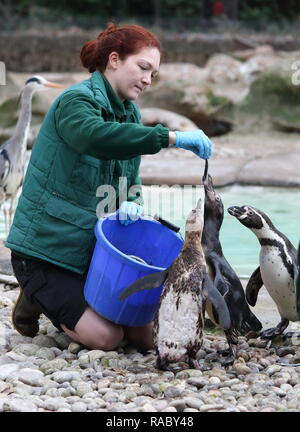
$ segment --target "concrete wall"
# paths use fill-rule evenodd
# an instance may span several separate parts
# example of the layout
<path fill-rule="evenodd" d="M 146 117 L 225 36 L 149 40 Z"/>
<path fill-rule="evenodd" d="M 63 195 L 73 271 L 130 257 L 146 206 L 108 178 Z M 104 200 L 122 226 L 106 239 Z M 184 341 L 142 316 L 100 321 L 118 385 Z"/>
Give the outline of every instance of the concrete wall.
<path fill-rule="evenodd" d="M 83 71 L 79 59 L 79 54 L 83 43 L 94 38 L 96 34 L 85 32 L 79 29 L 75 32 L 66 31 L 40 32 L 0 32 L 0 61 L 5 62 L 7 71 L 32 73 L 38 72 L 78 72 Z M 214 53 L 227 52 L 268 43 L 278 50 L 290 51 L 299 49 L 300 43 L 300 37 L 295 37 L 291 35 L 274 37 L 259 35 L 248 37 L 233 35 L 221 35 L 193 33 L 174 34 L 168 33 L 159 35 L 163 45 L 163 62 L 190 62 L 200 66 L 204 65 L 208 58 Z"/>

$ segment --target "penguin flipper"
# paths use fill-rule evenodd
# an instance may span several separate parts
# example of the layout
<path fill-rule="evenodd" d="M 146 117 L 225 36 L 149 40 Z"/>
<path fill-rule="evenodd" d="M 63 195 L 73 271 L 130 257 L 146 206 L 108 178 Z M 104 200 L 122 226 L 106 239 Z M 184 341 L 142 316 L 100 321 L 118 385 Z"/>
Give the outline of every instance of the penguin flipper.
<path fill-rule="evenodd" d="M 204 288 L 204 295 L 212 304 L 218 316 L 218 323 L 224 330 L 228 330 L 231 326 L 231 321 L 229 311 L 226 303 L 223 297 L 210 280 L 208 275 L 206 275 L 203 282 Z"/>
<path fill-rule="evenodd" d="M 129 296 L 133 294 L 143 290 L 147 290 L 157 288 L 164 283 L 169 273 L 169 268 L 166 269 L 160 272 L 153 273 L 149 275 L 143 277 L 137 280 L 122 291 L 119 297 L 120 300 L 123 300 Z"/>
<path fill-rule="evenodd" d="M 263 281 L 261 276 L 260 267 L 258 267 L 252 274 L 247 284 L 246 289 L 246 298 L 248 302 L 251 306 L 255 306 L 257 299 L 258 293 L 260 289 L 263 285 Z"/>

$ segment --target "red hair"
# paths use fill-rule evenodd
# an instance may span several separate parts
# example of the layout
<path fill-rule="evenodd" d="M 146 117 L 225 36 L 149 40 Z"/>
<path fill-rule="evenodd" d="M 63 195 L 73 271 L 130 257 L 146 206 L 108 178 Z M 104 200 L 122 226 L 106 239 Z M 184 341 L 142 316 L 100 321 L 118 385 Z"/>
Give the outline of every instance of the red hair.
<path fill-rule="evenodd" d="M 107 28 L 99 34 L 95 40 L 89 41 L 84 44 L 81 50 L 80 57 L 83 67 L 87 68 L 91 73 L 97 70 L 104 72 L 107 66 L 109 54 L 114 51 L 118 53 L 121 60 L 123 60 L 130 55 L 134 54 L 146 47 L 156 47 L 161 53 L 161 45 L 157 37 L 151 32 L 143 27 L 136 25 L 127 25 L 117 28 L 116 24 L 111 22 L 107 24 Z"/>

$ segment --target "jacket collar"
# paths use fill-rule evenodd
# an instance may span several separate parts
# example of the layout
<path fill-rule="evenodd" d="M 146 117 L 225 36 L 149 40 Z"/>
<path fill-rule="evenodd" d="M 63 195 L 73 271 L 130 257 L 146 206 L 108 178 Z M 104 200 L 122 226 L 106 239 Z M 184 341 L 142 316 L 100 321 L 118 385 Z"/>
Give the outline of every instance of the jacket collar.
<path fill-rule="evenodd" d="M 134 111 L 134 105 L 131 101 L 125 100 L 123 103 L 114 91 L 108 80 L 98 70 L 92 73 L 91 80 L 92 88 L 95 93 L 99 92 L 103 95 L 106 102 L 106 106 L 105 108 L 109 111 L 114 113 L 117 118 L 127 117 L 130 113 Z"/>

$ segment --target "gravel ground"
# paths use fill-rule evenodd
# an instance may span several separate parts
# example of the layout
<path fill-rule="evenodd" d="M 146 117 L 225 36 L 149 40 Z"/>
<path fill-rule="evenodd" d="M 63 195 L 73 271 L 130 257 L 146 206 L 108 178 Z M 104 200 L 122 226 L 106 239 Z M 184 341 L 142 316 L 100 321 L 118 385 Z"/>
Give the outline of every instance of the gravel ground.
<path fill-rule="evenodd" d="M 199 352 L 199 360 L 203 367 L 202 371 L 187 368 L 187 363 L 177 363 L 175 372 L 155 370 L 155 354 L 151 350 L 144 356 L 132 346 L 125 344 L 116 351 L 87 350 L 56 329 L 45 316 L 40 317 L 40 333 L 34 338 L 20 336 L 13 328 L 10 319 L 12 307 L 19 290 L 11 286 L 1 284 L 0 289 L 0 411 L 23 412 L 96 412 L 221 412 L 253 412 L 300 411 L 300 359 L 300 340 L 295 337 L 277 340 L 272 343 L 258 339 L 239 338 L 238 355 L 234 365 L 226 368 L 219 363 L 217 351 L 226 348 L 226 340 L 222 333 L 211 334 L 206 331 L 202 349 Z"/>

